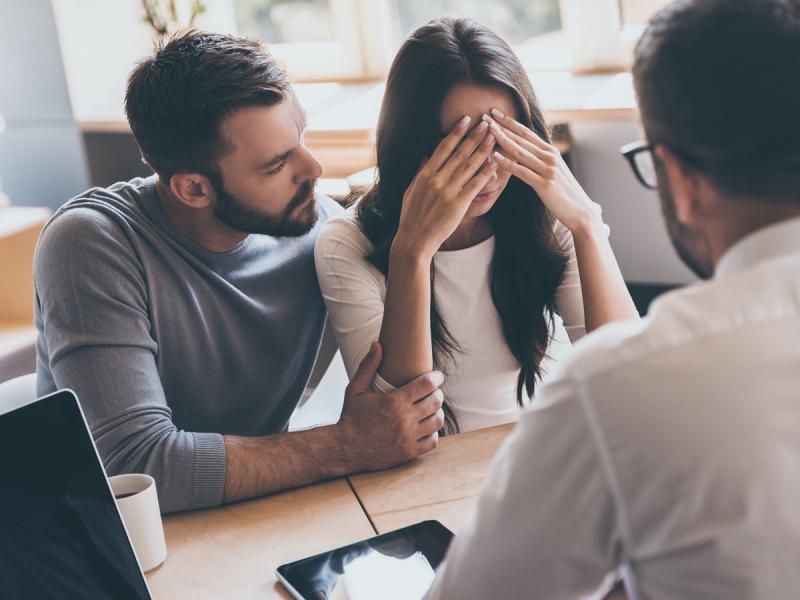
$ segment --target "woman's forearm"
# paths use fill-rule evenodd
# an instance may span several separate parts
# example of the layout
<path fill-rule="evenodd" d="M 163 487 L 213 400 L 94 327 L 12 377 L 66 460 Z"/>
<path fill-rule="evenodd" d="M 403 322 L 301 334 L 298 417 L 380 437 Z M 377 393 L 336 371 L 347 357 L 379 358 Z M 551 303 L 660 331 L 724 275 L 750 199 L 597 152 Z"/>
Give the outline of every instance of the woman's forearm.
<path fill-rule="evenodd" d="M 430 315 L 431 292 L 430 271 L 432 259 L 420 252 L 396 243 L 391 250 L 385 305 L 380 337 L 384 354 L 379 373 L 386 381 L 396 387 L 402 386 L 421 374 L 433 370 L 433 364 Z"/>
<path fill-rule="evenodd" d="M 638 312 L 629 293 L 605 231 L 600 227 L 587 227 L 572 232 L 581 285 L 581 290 L 584 307 L 585 327 L 587 333 L 611 321 L 633 319 L 639 318 Z"/>

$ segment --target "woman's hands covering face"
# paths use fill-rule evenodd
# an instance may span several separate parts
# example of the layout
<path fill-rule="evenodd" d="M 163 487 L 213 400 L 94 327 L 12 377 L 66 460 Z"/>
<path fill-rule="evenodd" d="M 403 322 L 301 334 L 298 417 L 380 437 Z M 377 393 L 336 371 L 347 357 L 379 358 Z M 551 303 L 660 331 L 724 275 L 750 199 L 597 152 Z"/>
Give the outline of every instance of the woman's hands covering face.
<path fill-rule="evenodd" d="M 464 117 L 440 143 L 429 159 L 425 161 L 404 195 L 399 227 L 393 245 L 393 250 L 413 254 L 425 259 L 431 259 L 438 249 L 453 233 L 462 220 L 473 200 L 495 173 L 499 163 L 492 157 L 496 137 L 489 131 L 489 123 L 482 122 L 469 131 L 470 117 Z"/>
<path fill-rule="evenodd" d="M 602 208 L 590 199 L 573 175 L 556 148 L 546 142 L 534 132 L 512 118 L 505 115 L 496 109 L 492 109 L 492 116 L 484 115 L 483 120 L 489 124 L 490 133 L 495 136 L 501 152 L 495 152 L 494 157 L 500 165 L 535 190 L 549 212 L 574 234 L 582 232 L 587 228 L 598 228 L 604 235 L 608 236 L 608 229 L 602 220 Z"/>

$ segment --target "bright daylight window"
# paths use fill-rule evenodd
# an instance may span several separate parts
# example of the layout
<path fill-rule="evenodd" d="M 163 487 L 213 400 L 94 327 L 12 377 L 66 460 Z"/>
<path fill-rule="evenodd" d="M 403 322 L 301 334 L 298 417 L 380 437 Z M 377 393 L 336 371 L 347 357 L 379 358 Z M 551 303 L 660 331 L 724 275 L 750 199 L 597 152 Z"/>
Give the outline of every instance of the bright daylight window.
<path fill-rule="evenodd" d="M 561 30 L 561 20 L 558 0 L 506 0 L 491 2 L 483 0 L 395 0 L 401 35 L 406 36 L 419 26 L 432 19 L 444 15 L 468 16 L 486 25 L 500 34 L 512 45 L 524 42 L 535 36 Z"/>
<path fill-rule="evenodd" d="M 285 62 L 293 76 L 300 79 L 382 77 L 400 43 L 410 32 L 431 19 L 444 15 L 469 16 L 489 26 L 511 44 L 530 68 L 549 69 L 569 68 L 569 55 L 561 35 L 561 20 L 558 0 L 496 0 L 490 3 L 483 0 L 233 0 L 239 33 L 264 40 L 276 56 Z"/>
<path fill-rule="evenodd" d="M 487 26 L 504 38 L 514 49 L 529 70 L 544 70 L 569 69 L 570 59 L 568 49 L 561 33 L 562 27 L 559 0 L 497 0 L 490 2 L 483 0 L 393 0 L 399 34 L 404 38 L 419 26 L 434 18 L 444 15 L 470 17 Z"/>
<path fill-rule="evenodd" d="M 667 3 L 668 0 L 619 0 L 620 4 L 621 21 L 624 26 L 644 26 L 654 14 Z"/>
<path fill-rule="evenodd" d="M 419 26 L 441 15 L 468 16 L 488 26 L 509 42 L 529 70 L 580 70 L 624 68 L 629 61 L 631 45 L 646 22 L 668 0 L 291 0 L 233 0 L 239 33 L 263 39 L 278 58 L 284 61 L 295 79 L 305 80 L 382 78 L 402 39 Z"/>
<path fill-rule="evenodd" d="M 339 79 L 363 75 L 362 42 L 358 34 L 359 24 L 359 0 L 233 0 L 239 34 L 260 38 L 268 44 L 272 53 L 285 63 L 294 77 L 302 79 L 314 79 L 318 78 Z"/>
<path fill-rule="evenodd" d="M 330 0 L 236 0 L 237 21 L 242 32 L 269 41 L 274 44 L 328 42 L 336 38 Z"/>

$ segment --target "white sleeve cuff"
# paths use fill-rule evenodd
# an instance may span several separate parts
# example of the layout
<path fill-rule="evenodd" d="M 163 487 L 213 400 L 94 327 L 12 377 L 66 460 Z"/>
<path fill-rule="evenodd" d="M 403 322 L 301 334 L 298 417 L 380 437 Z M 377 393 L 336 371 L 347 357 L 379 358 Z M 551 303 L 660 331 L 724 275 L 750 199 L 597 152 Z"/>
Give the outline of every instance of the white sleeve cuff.
<path fill-rule="evenodd" d="M 397 388 L 388 382 L 377 372 L 372 383 L 373 390 L 378 392 L 385 393 L 389 393 L 399 388 Z"/>

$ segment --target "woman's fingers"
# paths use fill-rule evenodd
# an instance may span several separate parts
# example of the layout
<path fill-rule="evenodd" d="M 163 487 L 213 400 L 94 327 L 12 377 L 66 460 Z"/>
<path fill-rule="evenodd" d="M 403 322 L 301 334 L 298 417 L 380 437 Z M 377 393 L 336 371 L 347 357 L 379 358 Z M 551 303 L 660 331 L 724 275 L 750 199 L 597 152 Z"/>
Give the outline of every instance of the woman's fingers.
<path fill-rule="evenodd" d="M 499 165 L 496 160 L 488 159 L 480 169 L 464 186 L 458 196 L 460 200 L 471 202 L 489 181 L 495 173 Z"/>
<path fill-rule="evenodd" d="M 498 127 L 513 141 L 517 143 L 521 147 L 529 152 L 546 164 L 554 164 L 557 159 L 557 154 L 543 150 L 531 142 L 501 125 L 495 125 Z"/>
<path fill-rule="evenodd" d="M 503 126 L 534 144 L 543 150 L 551 150 L 552 146 L 527 127 L 510 117 L 506 115 L 496 108 L 492 108 L 490 112 L 493 118 L 499 122 Z"/>
<path fill-rule="evenodd" d="M 483 139 L 468 159 L 460 164 L 450 177 L 449 184 L 458 192 L 476 173 L 491 155 L 495 144 L 495 138 L 493 134 L 489 133 Z"/>
<path fill-rule="evenodd" d="M 545 152 L 537 148 L 538 156 L 544 164 L 544 169 L 540 174 L 547 178 L 555 174 L 557 170 L 576 186 L 579 185 L 572 172 L 563 162 L 560 154 L 556 148 L 552 147 L 550 151 Z M 509 138 L 516 142 L 525 149 L 529 149 L 532 144 L 518 135 L 500 126 Z"/>
<path fill-rule="evenodd" d="M 549 165 L 535 154 L 531 153 L 510 137 L 503 128 L 494 123 L 493 127 L 490 126 L 492 134 L 495 135 L 498 144 L 503 151 L 507 158 L 513 159 L 515 161 L 540 174 L 544 174 L 549 170 Z"/>
<path fill-rule="evenodd" d="M 436 172 L 445 164 L 464 137 L 468 130 L 469 124 L 471 120 L 469 116 L 464 116 L 450 132 L 441 141 L 431 156 L 424 168 L 430 172 Z"/>
<path fill-rule="evenodd" d="M 460 143 L 444 164 L 439 169 L 437 175 L 448 181 L 455 172 L 466 163 L 481 144 L 488 136 L 489 124 L 482 120 Z"/>
<path fill-rule="evenodd" d="M 505 156 L 498 152 L 493 153 L 494 160 L 507 171 L 533 188 L 538 192 L 546 182 L 545 178 L 539 174 L 512 159 Z"/>

